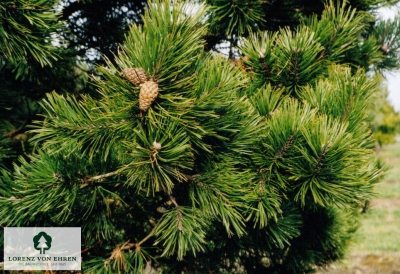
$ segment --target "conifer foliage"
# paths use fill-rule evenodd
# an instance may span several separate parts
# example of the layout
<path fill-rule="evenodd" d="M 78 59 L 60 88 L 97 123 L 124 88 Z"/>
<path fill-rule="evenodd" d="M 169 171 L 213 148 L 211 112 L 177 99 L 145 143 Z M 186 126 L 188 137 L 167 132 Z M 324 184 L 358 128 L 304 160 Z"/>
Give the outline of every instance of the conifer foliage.
<path fill-rule="evenodd" d="M 364 27 L 362 17 L 346 6 L 327 5 L 321 18 L 306 20 L 295 30 L 283 29 L 279 31 L 253 34 L 239 47 L 244 56 L 235 64 L 224 58 L 204 52 L 204 37 L 207 32 L 206 17 L 209 11 L 205 5 L 193 5 L 184 1 L 155 0 L 150 3 L 144 16 L 142 26 L 132 25 L 114 63 L 108 60 L 106 67 L 99 67 L 103 78 L 95 80 L 100 99 L 87 95 L 79 99 L 50 92 L 41 104 L 44 110 L 44 120 L 36 122 L 32 141 L 37 148 L 29 160 L 22 159 L 15 167 L 15 180 L 5 179 L 1 186 L 0 211 L 0 226 L 82 226 L 82 248 L 84 273 L 135 273 L 157 271 L 165 273 L 199 272 L 296 273 L 311 272 L 315 266 L 328 264 L 342 257 L 357 225 L 357 207 L 373 194 L 372 188 L 380 173 L 372 148 L 373 141 L 367 122 L 366 107 L 380 83 L 368 77 L 363 70 L 338 64 L 360 37 L 356 34 Z"/>
<path fill-rule="evenodd" d="M 25 1 L 6 1 L 0 2 L 0 61 L 9 60 L 18 64 L 19 70 L 24 70 L 29 59 L 34 59 L 42 65 L 51 65 L 53 61 L 57 60 L 57 56 L 48 40 L 50 33 L 62 27 L 62 23 L 57 21 L 61 14 L 54 12 L 54 6 L 56 1 L 43 0 Z M 19 71 L 20 77 L 24 72 Z"/>

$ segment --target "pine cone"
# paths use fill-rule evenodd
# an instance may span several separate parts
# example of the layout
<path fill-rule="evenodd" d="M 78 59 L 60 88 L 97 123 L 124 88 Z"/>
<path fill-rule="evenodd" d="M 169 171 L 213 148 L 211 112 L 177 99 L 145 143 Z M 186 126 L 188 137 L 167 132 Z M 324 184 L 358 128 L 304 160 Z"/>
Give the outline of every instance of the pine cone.
<path fill-rule="evenodd" d="M 147 81 L 148 79 L 148 78 L 143 68 L 125 68 L 120 74 L 131 82 L 135 84 L 139 85 Z"/>
<path fill-rule="evenodd" d="M 149 108 L 153 101 L 157 98 L 158 94 L 158 85 L 156 82 L 149 80 L 151 81 L 147 81 L 140 85 L 139 102 L 139 106 L 140 110 L 145 111 Z"/>

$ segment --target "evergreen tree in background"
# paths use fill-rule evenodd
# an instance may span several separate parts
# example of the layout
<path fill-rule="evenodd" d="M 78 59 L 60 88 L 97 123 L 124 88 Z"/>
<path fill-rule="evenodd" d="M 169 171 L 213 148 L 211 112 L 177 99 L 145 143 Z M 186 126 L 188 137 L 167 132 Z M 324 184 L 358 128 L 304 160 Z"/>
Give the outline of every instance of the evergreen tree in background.
<path fill-rule="evenodd" d="M 123 42 L 125 33 L 128 31 L 130 23 L 141 24 L 141 17 L 147 4 L 146 1 L 138 0 L 95 0 L 87 1 L 65 0 L 59 2 L 62 9 L 62 18 L 67 24 L 68 32 L 61 33 L 62 39 L 68 41 L 69 47 L 76 49 L 79 56 L 84 59 L 89 60 L 94 59 L 98 62 L 104 62 L 100 55 L 101 53 L 111 60 L 114 58 L 113 53 L 116 53 L 118 45 Z"/>
<path fill-rule="evenodd" d="M 394 110 L 393 106 L 390 105 L 387 100 L 387 91 L 382 94 L 380 98 L 378 96 L 376 102 L 374 102 L 375 108 L 369 113 L 370 119 L 371 128 L 373 132 L 376 145 L 376 150 L 378 154 L 382 146 L 385 145 L 395 143 L 395 139 L 400 130 L 400 117 L 399 113 Z M 383 90 L 388 89 L 384 85 Z"/>
<path fill-rule="evenodd" d="M 43 110 L 43 119 L 37 119 L 31 132 L 34 151 L 14 165 L 14 173 L 4 172 L 0 183 L 0 226 L 78 226 L 82 228 L 83 272 L 88 273 L 134 273 L 160 271 L 164 273 L 216 272 L 279 273 L 304 273 L 342 258 L 357 226 L 358 208 L 373 195 L 373 186 L 382 172 L 373 152 L 374 142 L 368 122 L 368 107 L 372 98 L 380 91 L 380 79 L 367 76 L 364 61 L 355 59 L 356 53 L 368 53 L 370 65 L 377 66 L 385 57 L 373 36 L 363 35 L 370 33 L 369 16 L 346 5 L 330 3 L 324 6 L 322 14 L 303 18 L 297 28 L 283 28 L 278 31 L 252 33 L 252 27 L 262 16 L 253 6 L 254 15 L 241 8 L 229 13 L 217 8 L 218 0 L 211 7 L 179 1 L 151 1 L 140 25 L 132 25 L 114 60 L 106 59 L 106 66 L 97 68 L 101 76 L 94 79 L 98 95 L 80 95 L 52 92 L 39 104 Z M 214 31 L 220 31 L 215 23 L 205 24 L 209 18 L 222 19 L 224 14 L 234 14 L 224 26 L 227 36 L 236 35 L 240 59 L 233 61 L 206 51 L 210 45 L 206 39 Z M 225 5 L 228 11 L 238 8 L 238 2 L 232 1 Z"/>

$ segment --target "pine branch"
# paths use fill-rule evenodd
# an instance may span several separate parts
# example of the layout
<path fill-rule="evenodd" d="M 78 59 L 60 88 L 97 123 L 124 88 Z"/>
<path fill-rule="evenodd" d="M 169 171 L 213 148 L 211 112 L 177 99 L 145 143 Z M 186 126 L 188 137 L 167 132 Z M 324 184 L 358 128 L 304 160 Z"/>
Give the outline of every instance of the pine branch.
<path fill-rule="evenodd" d="M 266 62 L 265 55 L 264 57 L 265 52 L 260 52 L 259 57 L 260 66 L 262 71 L 265 78 L 268 79 L 270 78 L 270 71 Z"/>
<path fill-rule="evenodd" d="M 26 119 L 19 128 L 11 130 L 11 131 L 7 136 L 8 138 L 12 138 L 19 134 L 19 133 L 23 132 L 23 130 L 28 121 Z"/>
<path fill-rule="evenodd" d="M 352 93 L 349 97 L 348 101 L 347 101 L 344 113 L 342 119 L 342 123 L 344 123 L 345 122 L 350 111 L 351 104 L 353 101 L 355 94 L 354 96 L 354 91 L 352 91 Z"/>
<path fill-rule="evenodd" d="M 193 181 L 193 182 L 197 180 L 201 175 L 199 174 L 191 175 L 185 174 L 181 174 L 189 181 Z"/>
<path fill-rule="evenodd" d="M 332 46 L 336 40 L 338 30 L 338 26 L 337 25 L 334 29 L 333 34 L 331 37 L 331 38 L 328 45 L 325 48 L 324 46 L 324 50 L 321 53 L 321 57 L 325 59 L 326 59 L 330 56 L 328 55 L 330 54 L 326 53 L 330 51 Z"/>
<path fill-rule="evenodd" d="M 155 228 L 153 228 L 153 230 L 144 238 L 139 242 L 135 244 L 131 244 L 130 246 L 135 246 L 137 250 L 139 249 L 140 251 L 140 246 L 154 235 L 155 231 Z"/>
<path fill-rule="evenodd" d="M 81 253 L 84 253 L 92 249 L 98 245 L 99 244 L 103 242 L 103 239 L 99 240 L 96 242 L 96 243 L 89 247 L 84 249 L 85 250 L 81 250 Z"/>
<path fill-rule="evenodd" d="M 289 149 L 293 142 L 294 136 L 295 135 L 291 134 L 285 144 L 282 148 L 274 157 L 275 159 L 282 158 L 288 149 Z"/>
<path fill-rule="evenodd" d="M 130 240 L 129 240 L 122 245 L 120 249 L 122 250 L 126 250 L 131 248 L 134 247 L 135 247 L 137 252 L 141 251 L 140 250 L 140 246 L 154 235 L 157 227 L 160 222 L 159 220 L 156 225 L 154 227 L 150 232 L 150 233 L 143 238 L 143 239 L 136 243 L 130 243 Z"/>
<path fill-rule="evenodd" d="M 115 171 L 104 174 L 99 175 L 92 177 L 83 179 L 82 181 L 83 183 L 80 187 L 80 188 L 84 188 L 85 187 L 90 183 L 97 181 L 103 180 L 103 179 L 111 177 L 119 174 L 127 168 L 126 166 Z"/>
<path fill-rule="evenodd" d="M 125 266 L 123 260 L 122 261 L 123 256 L 121 251 L 123 247 L 124 249 L 129 242 L 129 240 L 126 242 L 120 247 L 117 244 L 113 251 L 110 257 L 104 261 L 104 264 L 105 266 L 109 264 L 111 260 L 115 260 L 115 261 L 120 263 L 120 264 L 125 270 Z"/>
<path fill-rule="evenodd" d="M 318 177 L 319 173 L 321 170 L 321 168 L 326 156 L 326 154 L 331 146 L 332 146 L 332 142 L 330 140 L 327 145 L 324 148 L 321 154 L 320 154 L 316 164 L 315 163 L 313 174 L 314 177 Z"/>
<path fill-rule="evenodd" d="M 122 170 L 119 170 L 111 172 L 105 174 L 99 175 L 89 178 L 85 179 L 84 182 L 91 182 L 101 180 L 105 178 L 111 177 L 120 173 L 121 171 Z"/>
<path fill-rule="evenodd" d="M 171 201 L 174 205 L 177 210 L 177 215 L 178 229 L 181 233 L 182 231 L 183 226 L 182 223 L 182 212 L 179 205 L 178 204 L 175 199 L 171 194 L 169 197 Z"/>
<path fill-rule="evenodd" d="M 126 241 L 121 247 L 117 245 L 116 246 L 111 254 L 109 258 L 104 261 L 104 265 L 108 265 L 112 260 L 115 260 L 115 262 L 120 264 L 124 269 L 126 268 L 125 261 L 121 258 L 123 258 L 122 251 L 132 249 L 130 248 L 135 247 L 135 251 L 146 261 L 146 265 L 149 265 L 150 261 L 149 262 L 145 255 L 141 250 L 139 246 L 143 243 L 154 234 L 154 228 L 153 231 L 148 235 L 140 242 L 135 244 L 136 243 L 130 243 L 130 240 Z"/>

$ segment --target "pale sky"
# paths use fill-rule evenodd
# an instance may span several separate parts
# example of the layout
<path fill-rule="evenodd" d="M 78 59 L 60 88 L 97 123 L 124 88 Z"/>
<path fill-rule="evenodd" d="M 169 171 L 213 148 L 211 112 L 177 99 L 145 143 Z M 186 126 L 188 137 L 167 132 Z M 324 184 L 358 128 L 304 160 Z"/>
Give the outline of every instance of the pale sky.
<path fill-rule="evenodd" d="M 388 99 L 389 101 L 394 107 L 397 112 L 400 112 L 400 71 L 394 71 L 390 73 L 385 74 L 387 81 L 389 93 Z M 391 10 L 386 8 L 382 8 L 378 10 L 380 15 L 385 19 L 393 18 L 398 12 L 399 12 L 400 8 Z"/>
<path fill-rule="evenodd" d="M 388 84 L 389 95 L 388 98 L 389 101 L 394 107 L 397 112 L 400 112 L 400 71 L 397 71 L 386 75 L 386 77 Z"/>

